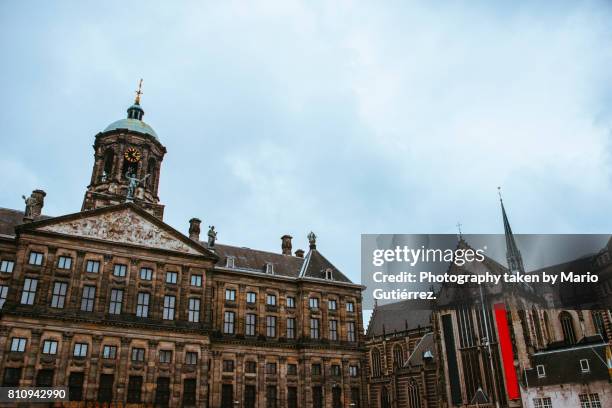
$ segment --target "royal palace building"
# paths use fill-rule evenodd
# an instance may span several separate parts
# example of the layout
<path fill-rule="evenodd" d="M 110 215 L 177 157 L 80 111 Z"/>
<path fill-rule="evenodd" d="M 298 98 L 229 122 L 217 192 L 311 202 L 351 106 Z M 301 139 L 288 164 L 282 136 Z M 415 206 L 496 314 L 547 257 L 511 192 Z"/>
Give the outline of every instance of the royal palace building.
<path fill-rule="evenodd" d="M 159 175 L 166 150 L 153 129 L 144 122 L 139 93 L 126 118 L 113 123 L 95 136 L 93 169 L 80 212 L 54 217 L 43 215 L 44 191 L 36 189 L 25 201 L 25 211 L 0 208 L 0 377 L 3 386 L 67 386 L 70 400 L 88 402 L 177 407 L 310 407 L 357 408 L 366 406 L 365 360 L 361 300 L 362 286 L 353 283 L 318 251 L 315 234 L 308 234 L 309 251 L 292 250 L 292 236 L 282 235 L 279 253 L 218 244 L 214 227 L 200 240 L 200 219 L 191 218 L 187 236 L 163 222 L 164 207 L 158 196 Z"/>

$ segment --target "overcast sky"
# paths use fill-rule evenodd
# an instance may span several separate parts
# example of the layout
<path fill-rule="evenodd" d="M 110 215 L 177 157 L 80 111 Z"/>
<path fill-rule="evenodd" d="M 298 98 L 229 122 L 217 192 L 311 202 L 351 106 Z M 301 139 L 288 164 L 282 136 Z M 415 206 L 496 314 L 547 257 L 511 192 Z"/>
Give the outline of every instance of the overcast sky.
<path fill-rule="evenodd" d="M 166 206 L 165 221 L 186 233 L 190 217 L 201 217 L 205 226 L 215 224 L 220 242 L 280 252 L 280 235 L 294 235 L 294 249 L 307 247 L 306 234 L 312 229 L 319 237 L 319 249 L 353 280 L 359 281 L 360 233 L 455 233 L 458 220 L 469 233 L 503 233 L 496 187 L 500 185 L 515 233 L 608 233 L 612 230 L 611 203 L 610 129 L 612 118 L 612 8 L 607 2 L 480 3 L 308 1 L 270 2 L 110 2 L 0 1 L 0 154 L 0 206 L 23 209 L 22 195 L 40 187 L 47 192 L 44 213 L 58 215 L 78 211 L 91 174 L 94 136 L 112 122 L 125 116 L 139 78 L 144 78 L 144 120 L 154 128 L 169 151 L 162 165 L 160 196 Z"/>

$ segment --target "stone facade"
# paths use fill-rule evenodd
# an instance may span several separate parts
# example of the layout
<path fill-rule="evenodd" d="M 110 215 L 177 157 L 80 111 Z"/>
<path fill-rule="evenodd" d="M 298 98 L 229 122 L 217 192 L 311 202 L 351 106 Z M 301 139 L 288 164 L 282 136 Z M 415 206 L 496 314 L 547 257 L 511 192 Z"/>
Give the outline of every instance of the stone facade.
<path fill-rule="evenodd" d="M 140 123 L 143 112 L 138 103 L 130 107 L 128 119 L 116 122 L 96 137 L 94 167 L 81 212 L 55 217 L 42 216 L 39 210 L 26 214 L 13 210 L 0 209 L 0 381 L 4 386 L 68 385 L 71 400 L 86 402 L 140 403 L 174 407 L 366 407 L 361 299 L 362 287 L 352 282 L 318 251 L 314 234 L 310 235 L 310 251 L 291 254 L 291 237 L 284 234 L 279 254 L 217 244 L 213 238 L 201 243 L 198 218 L 191 219 L 188 237 L 163 222 L 163 208 L 157 196 L 160 165 L 166 151 L 148 125 Z M 138 178 L 133 196 L 129 196 L 126 173 Z"/>

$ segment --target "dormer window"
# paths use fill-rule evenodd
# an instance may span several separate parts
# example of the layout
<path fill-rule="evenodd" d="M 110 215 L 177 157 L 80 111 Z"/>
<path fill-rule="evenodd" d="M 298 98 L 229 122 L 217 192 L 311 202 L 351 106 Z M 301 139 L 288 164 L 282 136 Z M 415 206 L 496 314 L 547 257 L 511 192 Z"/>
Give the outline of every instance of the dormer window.
<path fill-rule="evenodd" d="M 586 373 L 590 372 L 590 368 L 588 359 L 581 359 L 580 362 L 581 371 L 582 373 Z"/>
<path fill-rule="evenodd" d="M 546 377 L 546 375 L 544 365 L 538 365 L 536 366 L 537 374 L 538 378 L 542 378 Z"/>
<path fill-rule="evenodd" d="M 333 269 L 329 268 L 325 270 L 325 279 L 328 280 L 333 280 L 333 277 L 332 270 Z"/>
<path fill-rule="evenodd" d="M 231 268 L 235 268 L 235 257 L 231 256 L 228 256 L 226 260 L 226 267 Z"/>
<path fill-rule="evenodd" d="M 270 274 L 273 275 L 274 273 L 274 268 L 272 263 L 266 263 L 266 274 Z"/>

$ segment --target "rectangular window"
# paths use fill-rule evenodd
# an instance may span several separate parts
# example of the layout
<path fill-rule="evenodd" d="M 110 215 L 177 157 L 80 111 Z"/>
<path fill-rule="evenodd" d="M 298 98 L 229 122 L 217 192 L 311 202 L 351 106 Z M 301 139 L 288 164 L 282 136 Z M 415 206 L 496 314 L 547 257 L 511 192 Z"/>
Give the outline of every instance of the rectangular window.
<path fill-rule="evenodd" d="M 245 335 L 250 336 L 255 336 L 256 334 L 256 315 L 254 314 L 246 314 L 245 325 Z"/>
<path fill-rule="evenodd" d="M 177 282 L 177 276 L 178 276 L 177 272 L 166 272 L 166 283 L 172 284 L 176 284 Z"/>
<path fill-rule="evenodd" d="M 38 266 L 42 265 L 43 259 L 43 254 L 39 252 L 31 251 L 29 255 L 28 264 Z"/>
<path fill-rule="evenodd" d="M 131 359 L 132 361 L 137 362 L 143 362 L 144 360 L 145 349 L 143 348 L 132 348 Z"/>
<path fill-rule="evenodd" d="M 329 300 L 328 301 L 328 309 L 331 310 L 337 310 L 337 301 L 335 299 L 331 299 Z"/>
<path fill-rule="evenodd" d="M 235 266 L 235 257 L 231 256 L 230 256 L 226 258 L 226 267 L 230 268 L 234 268 Z"/>
<path fill-rule="evenodd" d="M 153 271 L 152 269 L 147 267 L 144 267 L 140 269 L 140 279 L 143 280 L 151 281 L 152 279 L 152 275 Z"/>
<path fill-rule="evenodd" d="M 43 344 L 43 349 L 42 354 L 54 355 L 57 353 L 57 349 L 58 343 L 56 340 L 45 340 Z"/>
<path fill-rule="evenodd" d="M 18 387 L 21 379 L 22 372 L 22 368 L 15 368 L 7 367 L 4 372 L 4 376 L 2 384 L 3 387 Z"/>
<path fill-rule="evenodd" d="M 329 323 L 329 334 L 330 340 L 335 341 L 339 340 L 338 339 L 338 324 L 337 320 L 330 320 Z"/>
<path fill-rule="evenodd" d="M 246 302 L 250 304 L 252 304 L 256 303 L 256 293 L 254 292 L 247 292 L 246 298 Z"/>
<path fill-rule="evenodd" d="M 310 337 L 313 339 L 319 339 L 320 335 L 319 330 L 319 323 L 320 323 L 319 319 L 314 318 L 310 318 Z"/>
<path fill-rule="evenodd" d="M 105 359 L 116 359 L 117 347 L 112 345 L 105 345 L 103 348 L 102 358 Z"/>
<path fill-rule="evenodd" d="M 276 306 L 276 295 L 272 294 L 267 294 L 266 299 L 266 304 L 270 306 Z"/>
<path fill-rule="evenodd" d="M 287 388 L 287 408 L 297 408 L 297 387 L 296 387 L 291 386 Z"/>
<path fill-rule="evenodd" d="M 223 332 L 226 334 L 234 334 L 235 313 L 233 312 L 226 311 L 224 315 L 224 328 Z"/>
<path fill-rule="evenodd" d="M 191 286 L 197 287 L 201 287 L 202 285 L 202 276 L 200 275 L 191 275 Z"/>
<path fill-rule="evenodd" d="M 276 374 L 277 372 L 277 364 L 273 362 L 268 362 L 270 363 L 266 363 L 266 374 Z"/>
<path fill-rule="evenodd" d="M 256 386 L 254 385 L 245 385 L 244 398 L 244 408 L 255 408 L 256 394 Z"/>
<path fill-rule="evenodd" d="M 355 342 L 356 340 L 356 329 L 355 322 L 348 322 L 347 325 L 347 340 L 350 342 Z"/>
<path fill-rule="evenodd" d="M 313 386 L 312 389 L 313 404 L 313 408 L 323 408 L 323 396 L 322 387 L 320 386 Z"/>
<path fill-rule="evenodd" d="M 190 379 L 184 379 L 183 384 L 183 402 L 182 407 L 191 407 L 196 405 L 197 381 L 194 377 Z"/>
<path fill-rule="evenodd" d="M 289 296 L 287 298 L 287 308 L 295 308 L 295 297 Z"/>
<path fill-rule="evenodd" d="M 72 258 L 70 257 L 65 256 L 61 256 L 58 258 L 58 262 L 57 266 L 59 269 L 63 269 L 67 270 L 71 269 L 72 262 Z"/>
<path fill-rule="evenodd" d="M 194 298 L 190 298 L 188 302 L 188 321 L 196 323 L 199 322 L 200 316 L 200 299 Z"/>
<path fill-rule="evenodd" d="M 81 306 L 81 311 L 92 312 L 94 308 L 95 295 L 96 289 L 94 286 L 84 286 L 82 295 Z"/>
<path fill-rule="evenodd" d="M 88 344 L 86 343 L 75 343 L 73 352 L 73 356 L 78 357 L 85 357 L 87 356 L 88 348 Z"/>
<path fill-rule="evenodd" d="M 350 377 L 358 377 L 358 366 L 354 365 L 350 365 L 349 368 L 349 373 Z"/>
<path fill-rule="evenodd" d="M 354 303 L 352 302 L 347 302 L 346 305 L 346 311 L 349 312 L 354 312 Z"/>
<path fill-rule="evenodd" d="M 71 372 L 69 376 L 68 383 L 69 388 L 68 393 L 68 397 L 70 401 L 83 401 L 83 396 L 84 372 Z"/>
<path fill-rule="evenodd" d="M 127 394 L 127 403 L 134 404 L 142 402 L 142 392 L 143 376 L 129 376 Z"/>
<path fill-rule="evenodd" d="M 340 365 L 332 365 L 331 368 L 331 375 L 337 377 L 339 377 L 341 374 L 341 370 Z"/>
<path fill-rule="evenodd" d="M 590 371 L 589 363 L 588 359 L 581 359 L 580 362 L 581 371 L 582 373 L 586 373 Z"/>
<path fill-rule="evenodd" d="M 98 261 L 92 260 L 88 260 L 86 264 L 86 272 L 91 273 L 99 273 L 100 266 L 100 262 Z"/>
<path fill-rule="evenodd" d="M 274 268 L 273 264 L 269 263 L 267 263 L 266 266 L 266 273 L 269 274 L 274 274 Z"/>
<path fill-rule="evenodd" d="M 198 353 L 196 352 L 186 352 L 185 359 L 185 364 L 190 365 L 197 365 L 198 355 Z"/>
<path fill-rule="evenodd" d="M 119 277 L 124 277 L 126 276 L 127 266 L 124 264 L 115 264 L 114 266 L 113 275 Z"/>
<path fill-rule="evenodd" d="M 37 372 L 36 381 L 36 387 L 52 387 L 53 385 L 54 370 L 52 369 L 41 369 Z"/>
<path fill-rule="evenodd" d="M 150 298 L 150 294 L 145 292 L 139 292 L 137 296 L 137 302 L 136 315 L 137 317 L 146 318 L 148 317 L 148 313 Z"/>
<path fill-rule="evenodd" d="M 537 374 L 538 378 L 542 378 L 546 376 L 545 371 L 544 365 L 538 365 L 536 366 Z"/>
<path fill-rule="evenodd" d="M 4 304 L 6 301 L 8 294 L 8 286 L 4 285 L 0 285 L 0 310 L 3 308 Z"/>
<path fill-rule="evenodd" d="M 30 305 L 34 304 L 37 287 L 38 280 L 31 278 L 26 278 L 24 283 L 21 300 L 21 304 Z"/>
<path fill-rule="evenodd" d="M 351 393 L 351 408 L 360 408 L 360 389 L 356 387 L 352 387 L 350 391 Z"/>
<path fill-rule="evenodd" d="M 245 372 L 248 373 L 256 373 L 257 369 L 257 365 L 255 361 L 246 361 L 245 364 Z"/>
<path fill-rule="evenodd" d="M 319 299 L 314 297 L 313 297 L 309 299 L 309 307 L 312 309 L 318 309 L 319 307 Z"/>
<path fill-rule="evenodd" d="M 159 362 L 162 363 L 171 363 L 172 361 L 172 351 L 170 350 L 160 350 L 159 353 Z"/>
<path fill-rule="evenodd" d="M 321 364 L 312 364 L 311 369 L 311 375 L 316 376 L 320 376 L 321 374 Z"/>
<path fill-rule="evenodd" d="M 174 320 L 175 312 L 175 300 L 176 300 L 175 296 L 167 295 L 165 296 L 164 297 L 163 318 L 165 320 Z"/>
<path fill-rule="evenodd" d="M 67 283 L 61 282 L 55 282 L 53 288 L 51 304 L 51 307 L 58 308 L 64 308 L 67 290 Z"/>
<path fill-rule="evenodd" d="M 533 400 L 534 404 L 534 408 L 552 408 L 552 402 L 550 397 L 545 397 L 541 398 L 534 398 Z M 582 408 L 590 408 L 587 404 L 587 406 L 582 405 Z M 582 397 L 581 399 L 581 404 L 582 402 Z"/>
<path fill-rule="evenodd" d="M 297 375 L 297 364 L 288 364 L 287 367 L 287 375 L 291 375 L 292 376 Z"/>
<path fill-rule="evenodd" d="M 114 374 L 101 374 L 100 377 L 98 391 L 98 397 L 97 401 L 100 403 L 109 403 L 113 400 L 114 378 Z"/>
<path fill-rule="evenodd" d="M 277 408 L 277 391 L 276 386 L 270 385 L 269 384 L 266 388 L 267 405 L 265 406 L 268 408 Z"/>
<path fill-rule="evenodd" d="M 295 339 L 295 331 L 296 319 L 294 318 L 287 318 L 287 335 L 286 333 L 287 339 Z"/>
<path fill-rule="evenodd" d="M 236 290 L 234 289 L 226 289 L 225 292 L 225 300 L 227 301 L 234 302 L 236 299 Z"/>
<path fill-rule="evenodd" d="M 233 372 L 234 370 L 234 361 L 232 360 L 223 360 L 222 364 L 223 372 Z"/>
<path fill-rule="evenodd" d="M 24 352 L 26 347 L 27 339 L 25 338 L 13 337 L 11 341 L 11 352 Z"/>
<path fill-rule="evenodd" d="M 266 336 L 269 337 L 276 337 L 276 317 L 274 316 L 267 316 L 266 319 Z"/>
<path fill-rule="evenodd" d="M 15 262 L 11 260 L 2 260 L 0 263 L 0 272 L 3 273 L 12 273 L 14 269 Z"/>
<path fill-rule="evenodd" d="M 123 290 L 119 289 L 112 289 L 111 292 L 111 298 L 109 306 L 109 313 L 112 314 L 121 314 L 123 295 Z"/>

